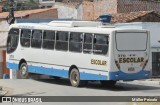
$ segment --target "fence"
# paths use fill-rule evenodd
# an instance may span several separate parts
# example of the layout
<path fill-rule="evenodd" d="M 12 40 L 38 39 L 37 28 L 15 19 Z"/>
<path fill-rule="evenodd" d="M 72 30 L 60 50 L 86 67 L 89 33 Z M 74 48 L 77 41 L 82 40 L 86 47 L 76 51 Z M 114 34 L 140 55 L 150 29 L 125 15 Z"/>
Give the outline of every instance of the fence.
<path fill-rule="evenodd" d="M 153 11 L 160 12 L 160 2 L 151 1 L 143 0 L 117 0 L 118 5 L 117 12 L 120 13 L 132 12 L 141 11 Z"/>

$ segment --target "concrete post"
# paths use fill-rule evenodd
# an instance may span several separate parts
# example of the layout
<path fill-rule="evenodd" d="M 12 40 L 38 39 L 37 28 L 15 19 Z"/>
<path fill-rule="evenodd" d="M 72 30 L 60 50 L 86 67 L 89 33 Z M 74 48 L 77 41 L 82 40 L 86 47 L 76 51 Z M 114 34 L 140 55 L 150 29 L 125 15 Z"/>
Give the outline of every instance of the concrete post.
<path fill-rule="evenodd" d="M 17 76 L 17 70 L 14 70 L 10 69 L 10 79 L 18 79 Z"/>

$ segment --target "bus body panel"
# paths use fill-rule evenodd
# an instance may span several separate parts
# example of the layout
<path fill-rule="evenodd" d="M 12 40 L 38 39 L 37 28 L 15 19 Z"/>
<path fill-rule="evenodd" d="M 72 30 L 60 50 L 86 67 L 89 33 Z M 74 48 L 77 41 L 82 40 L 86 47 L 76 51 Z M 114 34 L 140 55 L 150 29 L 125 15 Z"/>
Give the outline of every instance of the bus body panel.
<path fill-rule="evenodd" d="M 113 40 L 114 44 L 113 51 L 114 53 L 112 55 L 113 59 L 112 60 L 112 64 L 115 64 L 114 67 L 111 68 L 114 70 L 110 70 L 113 72 L 109 72 L 109 79 L 112 80 L 128 80 L 149 79 L 151 75 L 150 75 L 151 73 L 150 58 L 149 59 L 150 53 L 150 39 L 149 32 L 139 32 L 130 31 L 128 32 L 119 32 L 125 34 L 126 34 L 128 38 L 125 37 L 124 40 L 122 37 L 121 42 L 117 43 L 116 42 L 116 35 L 118 35 L 118 32 L 115 32 Z M 140 41 L 144 43 L 143 37 L 136 36 L 138 32 L 139 35 L 140 34 L 144 34 L 147 38 L 146 39 L 147 42 L 145 42 L 146 46 L 146 48 L 142 50 L 136 51 L 137 50 L 130 51 L 124 46 L 120 46 L 126 50 L 122 51 L 117 50 L 117 44 L 120 44 L 125 42 L 125 40 L 128 40 L 133 41 L 133 39 L 136 39 L 134 44 L 135 47 L 138 42 L 138 38 L 143 41 Z M 134 33 L 135 35 L 133 37 L 129 38 L 130 37 L 129 35 L 130 33 Z M 126 46 L 131 46 L 132 48 L 131 44 L 129 44 L 125 43 Z"/>

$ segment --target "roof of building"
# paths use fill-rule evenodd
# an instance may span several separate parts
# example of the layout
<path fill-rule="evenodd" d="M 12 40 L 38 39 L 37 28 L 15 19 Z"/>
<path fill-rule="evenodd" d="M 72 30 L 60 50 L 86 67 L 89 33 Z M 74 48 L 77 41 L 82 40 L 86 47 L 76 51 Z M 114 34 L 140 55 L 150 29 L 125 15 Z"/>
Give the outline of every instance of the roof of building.
<path fill-rule="evenodd" d="M 137 12 L 123 13 L 112 14 L 112 18 L 111 23 L 123 23 L 130 22 L 141 17 L 145 16 L 149 14 L 154 14 L 159 17 L 160 17 L 160 14 L 153 11 L 139 11 Z"/>
<path fill-rule="evenodd" d="M 16 11 L 14 13 L 15 17 L 18 17 L 16 18 L 21 17 L 25 17 L 30 15 L 33 14 L 44 12 L 50 10 L 57 9 L 55 8 L 48 8 L 44 9 L 40 9 L 30 10 Z M 1 13 L 0 14 L 0 19 L 6 19 L 6 18 L 9 14 L 9 12 L 3 12 Z"/>
<path fill-rule="evenodd" d="M 76 8 L 82 3 L 78 2 L 67 2 L 69 3 L 63 2 L 57 2 L 54 4 L 59 5 L 68 6 L 69 7 Z"/>

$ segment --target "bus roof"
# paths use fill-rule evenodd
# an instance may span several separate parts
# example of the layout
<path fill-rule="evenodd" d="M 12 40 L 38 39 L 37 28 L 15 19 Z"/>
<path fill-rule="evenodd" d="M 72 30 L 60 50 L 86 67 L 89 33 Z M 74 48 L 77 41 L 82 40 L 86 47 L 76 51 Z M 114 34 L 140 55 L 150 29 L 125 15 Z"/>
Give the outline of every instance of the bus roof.
<path fill-rule="evenodd" d="M 20 28 L 29 29 L 46 30 L 50 30 L 63 31 L 78 32 L 93 33 L 97 33 L 106 34 L 110 33 L 114 31 L 124 31 L 122 32 L 126 31 L 128 32 L 129 31 L 133 31 L 131 32 L 136 31 L 136 32 L 138 31 L 143 32 L 147 30 L 137 29 L 129 29 L 115 28 L 114 26 L 108 25 L 103 25 L 99 22 L 82 21 L 53 21 L 49 23 L 21 23 L 13 24 L 9 27 L 12 28 Z"/>

